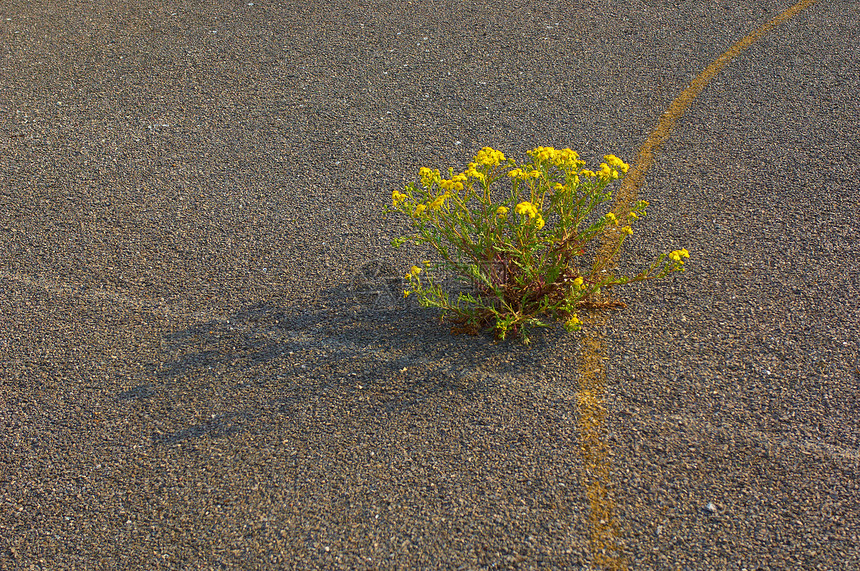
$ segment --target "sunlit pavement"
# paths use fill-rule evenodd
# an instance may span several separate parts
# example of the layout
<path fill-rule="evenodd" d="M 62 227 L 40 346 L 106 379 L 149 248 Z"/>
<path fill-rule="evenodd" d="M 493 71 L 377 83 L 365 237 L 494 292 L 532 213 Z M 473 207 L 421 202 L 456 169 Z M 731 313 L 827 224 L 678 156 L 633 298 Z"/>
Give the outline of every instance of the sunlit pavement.
<path fill-rule="evenodd" d="M 123 5 L 7 0 L 0 7 L 0 488 L 0 568 L 273 568 L 846 569 L 858 566 L 858 288 L 857 189 L 860 101 L 857 6 L 852 2 L 821 0 L 779 24 L 734 58 L 694 97 L 654 156 L 638 195 L 651 203 L 619 261 L 621 271 L 650 263 L 653 253 L 687 247 L 691 255 L 684 275 L 614 292 L 628 307 L 592 321 L 584 333 L 540 332 L 528 348 L 483 337 L 453 336 L 431 314 L 401 303 L 377 304 L 367 292 L 412 265 L 421 251 L 391 249 L 389 240 L 409 231 L 403 221 L 380 214 L 392 195 L 423 166 L 461 168 L 486 144 L 519 158 L 536 145 L 574 148 L 592 164 L 609 152 L 633 162 L 665 112 L 692 80 L 737 42 L 793 5 L 790 1 L 494 3 L 427 2 L 241 3 L 130 2 Z M 583 451 L 588 418 L 597 421 L 592 457 Z"/>

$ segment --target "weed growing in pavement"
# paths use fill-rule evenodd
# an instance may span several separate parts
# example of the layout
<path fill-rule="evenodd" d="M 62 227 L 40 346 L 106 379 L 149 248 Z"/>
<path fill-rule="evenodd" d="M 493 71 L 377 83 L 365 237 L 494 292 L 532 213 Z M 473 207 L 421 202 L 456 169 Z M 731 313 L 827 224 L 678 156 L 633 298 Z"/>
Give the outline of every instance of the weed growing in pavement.
<path fill-rule="evenodd" d="M 421 167 L 418 181 L 407 184 L 403 192 L 393 191 L 391 211 L 407 215 L 416 233 L 394 240 L 395 248 L 406 242 L 430 245 L 442 260 L 413 266 L 405 276 L 408 286 L 403 296 L 416 295 L 422 307 L 435 307 L 458 325 L 451 331 L 475 333 L 491 325 L 497 338 L 505 339 L 509 332 L 528 343 L 529 328 L 549 326 L 543 319 L 562 320 L 569 332 L 581 328 L 576 309 L 598 304 L 596 296 L 607 287 L 658 278 L 684 269 L 684 259 L 690 257 L 686 249 L 660 254 L 652 265 L 633 277 L 616 277 L 606 267 L 620 250 L 626 238 L 633 233 L 631 225 L 645 214 L 646 202 L 640 200 L 626 212 L 598 214 L 597 210 L 612 198 L 608 186 L 625 175 L 629 166 L 614 155 L 607 155 L 597 171 L 588 170 L 575 151 L 541 146 L 527 153 L 530 159 L 520 164 L 498 151 L 485 146 L 462 173 L 449 169 L 445 179 L 438 170 Z M 597 256 L 592 264 L 581 263 L 590 241 L 613 226 L 619 236 L 610 255 Z M 449 271 L 469 288 L 454 295 L 441 286 L 438 277 Z"/>

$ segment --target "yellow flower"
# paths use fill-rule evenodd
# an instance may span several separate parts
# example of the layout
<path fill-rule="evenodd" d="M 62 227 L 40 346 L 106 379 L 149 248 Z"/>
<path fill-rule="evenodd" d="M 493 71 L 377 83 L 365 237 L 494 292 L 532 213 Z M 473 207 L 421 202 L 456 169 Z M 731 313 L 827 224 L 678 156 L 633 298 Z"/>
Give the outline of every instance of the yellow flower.
<path fill-rule="evenodd" d="M 392 197 L 393 203 L 395 207 L 399 205 L 402 201 L 406 199 L 407 197 L 406 195 L 395 190 L 394 192 L 393 190 Z"/>
<path fill-rule="evenodd" d="M 538 214 L 536 208 L 529 202 L 520 202 L 515 208 L 515 213 L 522 215 L 527 215 L 531 219 L 535 218 Z"/>
<path fill-rule="evenodd" d="M 557 191 L 562 191 L 565 189 L 564 185 L 560 183 L 556 183 L 553 188 Z"/>
<path fill-rule="evenodd" d="M 548 147 L 539 146 L 533 150 L 526 152 L 534 159 L 538 161 L 546 161 L 552 159 L 555 155 L 556 152 L 554 148 Z"/>
<path fill-rule="evenodd" d="M 605 155 L 604 158 L 608 164 L 617 169 L 620 169 L 622 172 L 627 173 L 629 168 L 629 165 L 614 155 Z"/>
<path fill-rule="evenodd" d="M 458 175 L 453 178 L 449 180 L 443 179 L 439 181 L 439 186 L 444 190 L 454 190 L 459 191 L 463 190 L 464 186 L 460 181 L 458 177 L 462 175 Z"/>
<path fill-rule="evenodd" d="M 685 249 L 681 249 L 683 250 L 678 250 L 674 251 L 669 254 L 670 259 L 674 260 L 677 264 L 684 265 L 682 258 L 689 258 L 689 252 Z"/>
<path fill-rule="evenodd" d="M 560 167 L 570 167 L 575 168 L 583 162 L 579 160 L 579 154 L 568 148 L 562 150 L 557 152 L 556 157 L 556 164 Z"/>
<path fill-rule="evenodd" d="M 600 167 L 602 167 L 600 171 L 595 174 L 604 179 L 618 179 L 618 172 L 612 169 L 605 163 L 601 163 Z"/>
<path fill-rule="evenodd" d="M 512 178 L 516 178 L 519 177 L 523 175 L 523 171 L 519 169 L 514 169 L 508 172 L 508 176 Z"/>
<path fill-rule="evenodd" d="M 583 286 L 584 281 L 582 277 L 580 276 L 573 280 L 573 283 L 575 287 L 580 288 Z"/>
<path fill-rule="evenodd" d="M 434 182 L 438 183 L 441 179 L 438 169 L 430 169 L 426 167 L 422 167 L 419 169 L 419 173 L 421 180 L 423 186 L 429 188 Z"/>
<path fill-rule="evenodd" d="M 540 178 L 541 176 L 541 172 L 537 170 L 533 170 L 529 173 L 529 177 L 534 178 Z"/>
<path fill-rule="evenodd" d="M 506 160 L 505 159 L 504 154 L 500 151 L 495 150 L 489 147 L 484 147 L 479 151 L 475 157 L 475 162 L 482 165 L 491 166 L 495 166 Z"/>
<path fill-rule="evenodd" d="M 412 266 L 412 267 L 408 273 L 403 278 L 411 282 L 412 278 L 416 277 L 420 274 L 422 270 L 418 267 L 416 266 Z"/>
<path fill-rule="evenodd" d="M 592 178 L 597 176 L 595 172 L 592 171 L 587 169 L 583 169 L 579 174 L 585 177 L 589 177 Z"/>
<path fill-rule="evenodd" d="M 446 192 L 445 194 L 439 196 L 435 199 L 428 205 L 431 210 L 439 210 L 444 203 L 445 199 L 449 197 L 450 193 Z"/>
<path fill-rule="evenodd" d="M 625 226 L 622 228 L 622 232 L 627 235 L 632 235 L 633 233 L 633 231 L 631 227 L 629 226 Z"/>
<path fill-rule="evenodd" d="M 468 167 L 464 174 L 468 177 L 475 178 L 482 181 L 486 181 L 486 176 L 481 172 L 477 170 L 477 163 L 469 163 Z"/>
<path fill-rule="evenodd" d="M 617 224 L 618 222 L 617 218 L 615 214 L 611 212 L 610 212 L 605 215 L 606 220 L 610 222 Z"/>
<path fill-rule="evenodd" d="M 501 206 L 497 208 L 496 212 L 495 212 L 498 217 L 502 218 L 506 218 L 509 211 L 508 207 Z"/>
<path fill-rule="evenodd" d="M 576 168 L 582 164 L 577 153 L 568 148 L 562 150 L 558 150 L 551 147 L 546 147 L 540 146 L 527 153 L 537 162 L 550 162 L 558 168 Z"/>
<path fill-rule="evenodd" d="M 425 210 L 426 209 L 426 205 L 422 204 L 418 204 L 420 205 L 417 205 L 414 212 L 415 216 L 421 216 Z"/>
<path fill-rule="evenodd" d="M 564 325 L 565 329 L 570 332 L 577 331 L 581 329 L 582 322 L 576 315 L 572 315 L 569 319 Z M 582 396 L 578 396 L 578 400 L 582 400 L 582 398 L 586 398 L 584 394 Z"/>
<path fill-rule="evenodd" d="M 536 227 L 539 231 L 541 229 L 545 226 L 545 222 L 544 220 L 540 214 L 537 215 Z"/>

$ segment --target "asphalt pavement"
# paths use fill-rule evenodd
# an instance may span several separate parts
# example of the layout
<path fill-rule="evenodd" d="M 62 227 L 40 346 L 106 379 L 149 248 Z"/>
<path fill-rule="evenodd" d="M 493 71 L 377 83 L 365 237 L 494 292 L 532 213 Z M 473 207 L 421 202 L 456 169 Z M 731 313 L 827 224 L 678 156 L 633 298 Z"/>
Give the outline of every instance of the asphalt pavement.
<path fill-rule="evenodd" d="M 860 7 L 854 0 L 820 0 L 773 29 L 730 62 L 695 99 L 657 155 L 638 194 L 651 204 L 619 260 L 620 271 L 649 264 L 655 252 L 687 248 L 691 255 L 683 275 L 613 291 L 625 304 L 592 333 L 537 332 L 530 346 L 450 333 L 431 312 L 379 294 L 427 252 L 389 245 L 410 227 L 383 209 L 421 166 L 462 169 L 483 145 L 519 158 L 536 145 L 573 148 L 595 167 L 608 152 L 631 162 L 670 104 L 698 74 L 742 38 L 792 6 L 792 0 L 637 0 L 520 2 L 392 1 L 279 2 L 151 0 L 110 2 L 4 0 L 0 7 L 0 569 L 854 569 L 860 567 L 860 244 L 857 213 L 860 209 Z M 600 433 L 605 451 L 601 504 L 592 495 L 581 448 L 583 342 L 597 336 L 605 376 Z"/>

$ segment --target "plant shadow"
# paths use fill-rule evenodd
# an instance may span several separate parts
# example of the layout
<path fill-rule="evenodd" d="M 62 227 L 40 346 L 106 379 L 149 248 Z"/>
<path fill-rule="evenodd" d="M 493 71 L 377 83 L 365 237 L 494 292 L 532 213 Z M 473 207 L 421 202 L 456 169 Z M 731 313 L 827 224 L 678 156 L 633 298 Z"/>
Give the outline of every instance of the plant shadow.
<path fill-rule="evenodd" d="M 362 305 L 348 286 L 325 291 L 319 307 L 286 307 L 264 302 L 250 305 L 228 318 L 197 323 L 162 335 L 160 360 L 148 365 L 142 382 L 125 390 L 114 397 L 130 406 L 149 407 L 159 411 L 151 443 L 169 446 L 205 438 L 223 438 L 283 422 L 285 414 L 291 422 L 312 422 L 312 407 L 326 406 L 356 411 L 372 419 L 388 419 L 450 394 L 465 399 L 484 398 L 489 394 L 528 381 L 528 374 L 539 355 L 553 353 L 560 332 L 551 330 L 536 332 L 529 347 L 514 340 L 495 342 L 488 331 L 476 336 L 450 334 L 450 324 L 440 324 L 437 313 L 407 304 L 379 309 L 379 305 Z"/>

